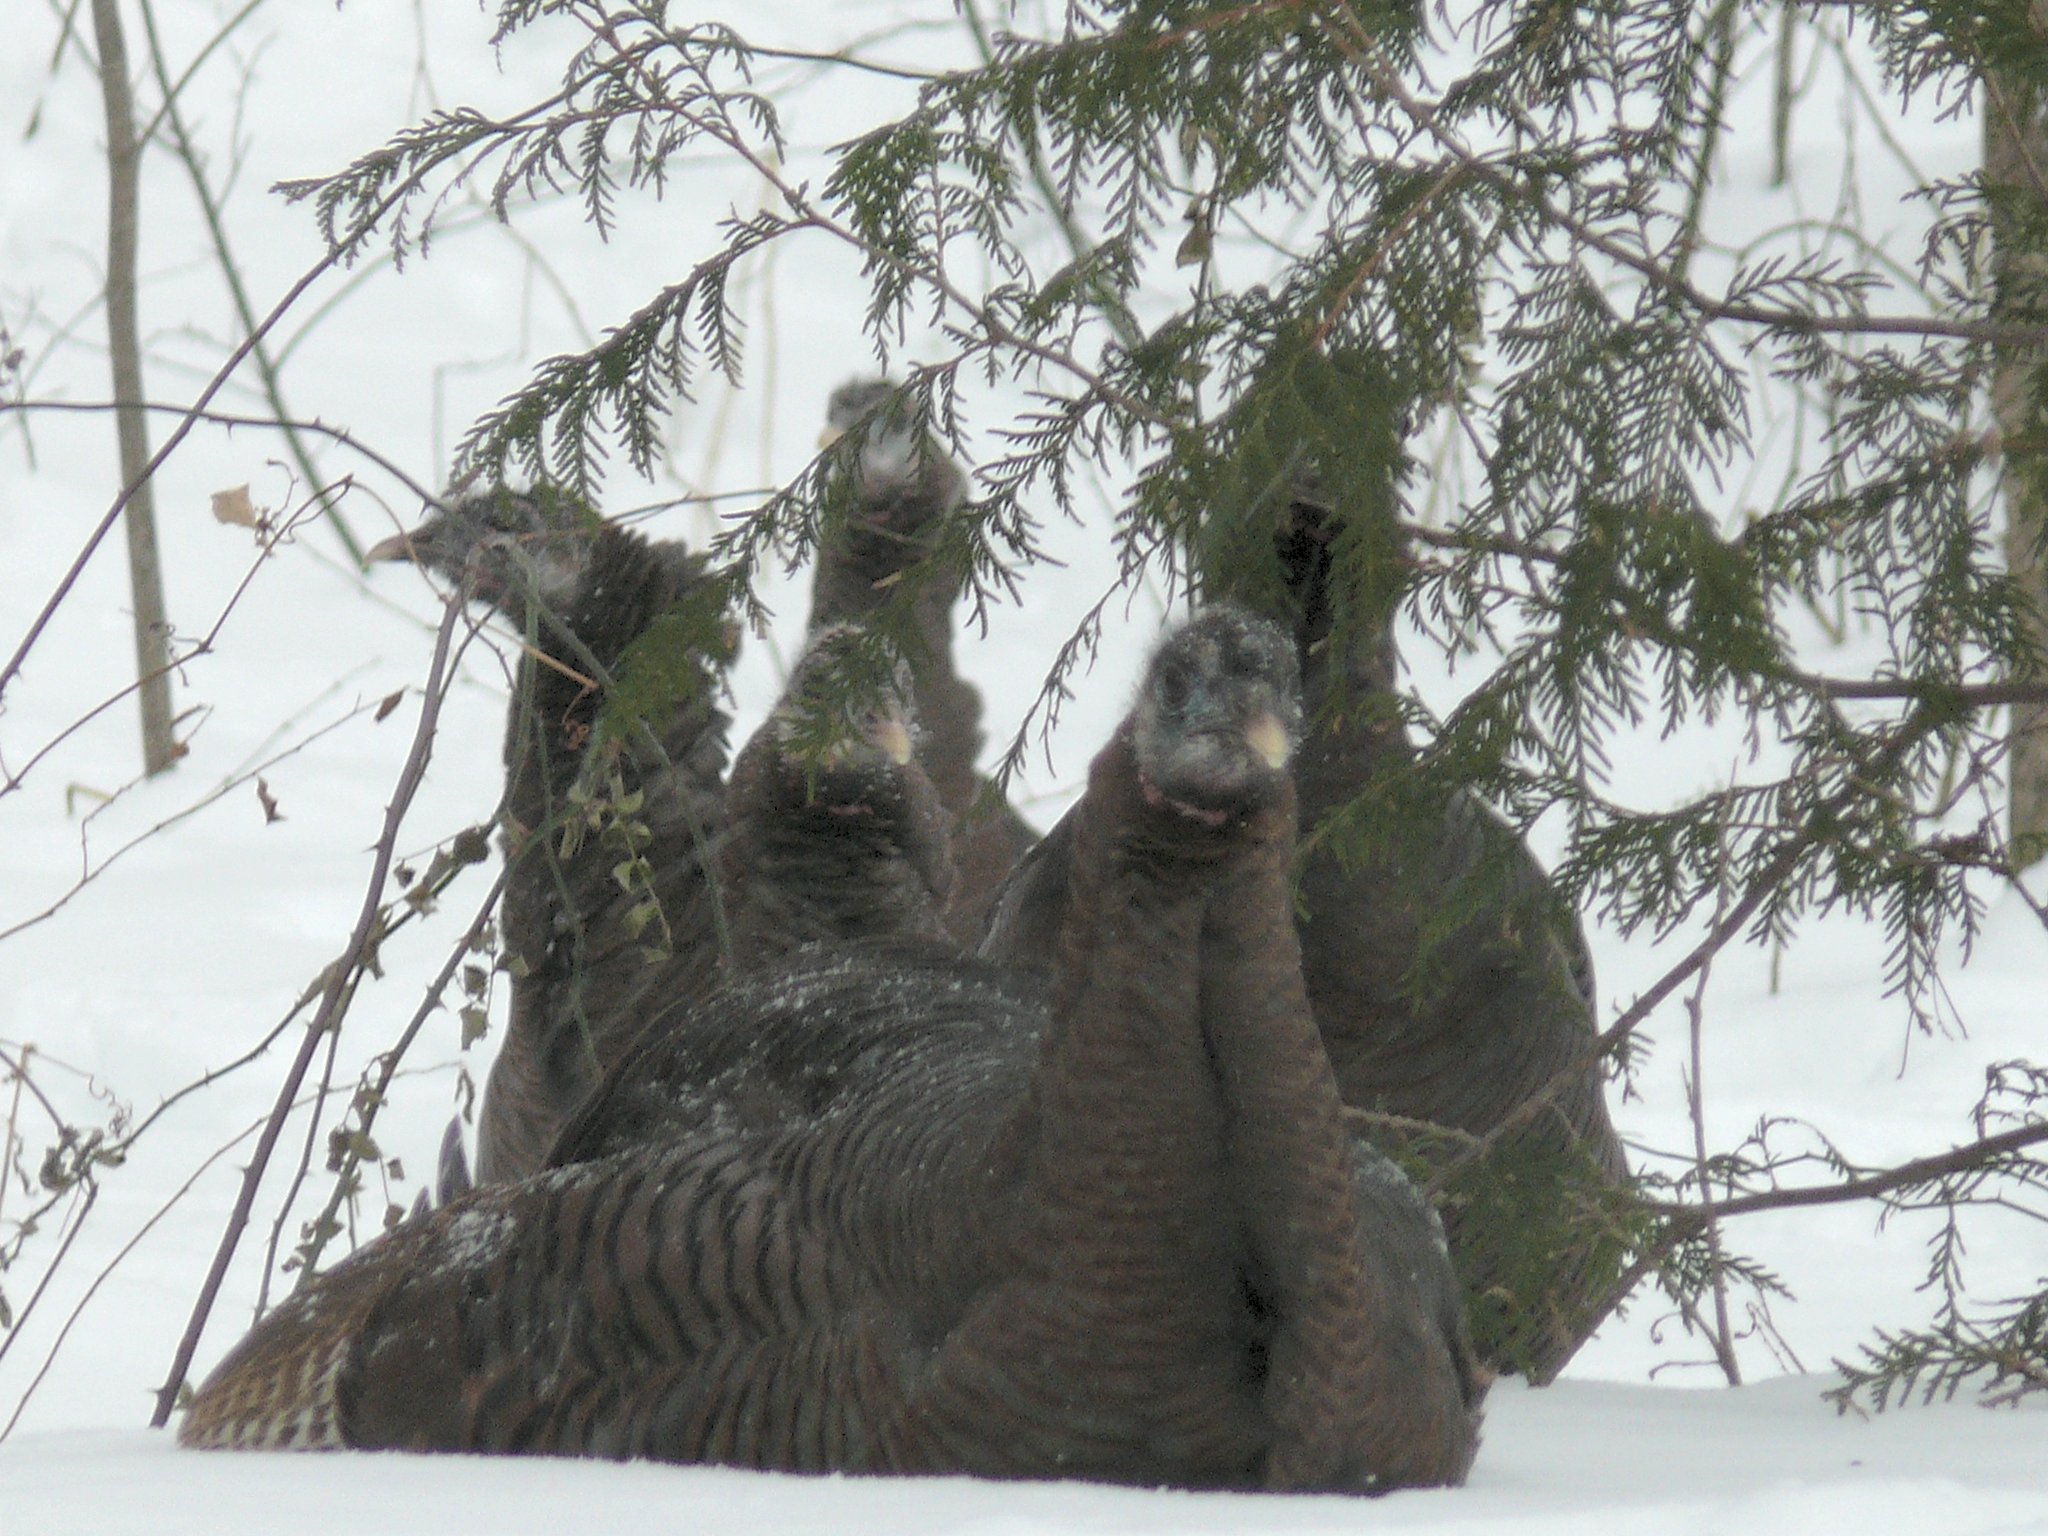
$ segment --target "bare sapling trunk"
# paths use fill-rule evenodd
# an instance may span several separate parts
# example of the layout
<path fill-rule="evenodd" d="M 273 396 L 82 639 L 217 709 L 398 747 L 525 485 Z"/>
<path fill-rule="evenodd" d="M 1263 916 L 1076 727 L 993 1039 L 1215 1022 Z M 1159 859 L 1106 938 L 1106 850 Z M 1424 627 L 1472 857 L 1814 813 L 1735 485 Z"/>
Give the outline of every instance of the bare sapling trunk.
<path fill-rule="evenodd" d="M 2006 517 L 2005 549 L 2009 569 L 2033 602 L 2034 640 L 2048 646 L 2048 564 L 2043 561 L 2042 540 L 2048 529 L 2048 467 L 2040 440 L 2041 412 L 2028 380 L 2044 361 L 2038 349 L 2014 345 L 1998 350 L 1991 386 L 1992 408 L 2003 450 Z M 1986 188 L 1996 197 L 2048 206 L 2048 106 L 2027 82 L 1995 68 L 1987 73 L 1983 120 L 1983 171 Z M 2048 852 L 2048 706 L 2021 703 L 2012 709 L 2009 752 L 2010 830 L 2015 865 L 2025 866 Z M 1993 209 L 1995 249 L 1990 280 L 2009 296 L 2023 288 L 2039 291 L 2048 252 L 2022 239 L 2009 202 L 2006 210 Z M 2037 37 L 2048 34 L 2048 2 L 2031 7 Z"/>
<path fill-rule="evenodd" d="M 127 494 L 125 512 L 145 768 L 152 777 L 171 765 L 179 754 L 173 737 L 169 661 L 169 628 L 166 618 L 151 485 L 145 473 L 150 458 L 143 392 L 137 305 L 140 143 L 136 139 L 123 31 L 116 0 L 92 0 L 107 136 L 109 211 L 106 302 L 121 478 Z"/>

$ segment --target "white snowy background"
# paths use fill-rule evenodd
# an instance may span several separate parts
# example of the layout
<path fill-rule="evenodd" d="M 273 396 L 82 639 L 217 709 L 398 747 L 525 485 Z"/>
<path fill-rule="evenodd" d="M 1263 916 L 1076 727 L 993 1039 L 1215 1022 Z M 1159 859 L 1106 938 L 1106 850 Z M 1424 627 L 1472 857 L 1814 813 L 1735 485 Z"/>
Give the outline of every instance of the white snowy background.
<path fill-rule="evenodd" d="M 1730 1390 L 1654 1295 L 1611 1322 L 1554 1389 L 1497 1388 L 1470 1487 L 1373 1501 L 1197 1496 L 1072 1486 L 799 1479 L 699 1469 L 392 1457 L 187 1456 L 142 1428 L 230 1208 L 246 1151 L 301 1034 L 295 1023 L 268 1054 L 170 1110 L 84 1215 L 60 1206 L 0 1283 L 23 1322 L 0 1354 L 0 1533 L 544 1530 L 575 1524 L 698 1530 L 950 1532 L 1408 1530 L 2048 1532 L 2048 1414 L 1953 1404 L 1844 1419 L 1820 1400 L 1830 1364 L 1884 1325 L 1924 1320 L 1928 1224 L 1848 1207 L 1749 1218 L 1728 1235 L 1791 1289 L 1739 1349 L 1748 1385 Z M 211 493 L 247 482 L 259 507 L 287 513 L 303 500 L 274 432 L 200 426 L 156 480 L 167 591 L 178 636 L 220 635 L 176 680 L 187 758 L 141 785 L 132 701 L 73 725 L 126 684 L 133 662 L 118 530 L 41 633 L 0 708 L 0 765 L 23 780 L 0 800 L 0 1044 L 78 1124 L 134 1113 L 247 1052 L 342 947 L 363 897 L 376 833 L 411 737 L 440 603 L 417 573 L 388 567 L 365 579 L 317 526 L 260 561 L 250 534 L 210 516 Z M 274 337 L 293 415 L 345 430 L 424 484 L 438 484 L 460 431 L 548 354 L 583 345 L 710 249 L 716 219 L 760 205 L 763 188 L 708 158 L 682 167 L 663 202 L 631 197 L 607 245 L 565 199 L 520 209 L 511 230 L 458 205 L 426 259 L 324 277 Z M 1918 1035 L 1882 986 L 1882 934 L 1852 919 L 1809 924 L 1786 953 L 1725 952 L 1705 996 L 1704 1086 L 1711 1143 L 1732 1146 L 1766 1115 L 1809 1120 L 1861 1165 L 1884 1165 L 1963 1142 L 1990 1063 L 2043 1053 L 2048 936 L 2011 898 L 1994 901 L 1974 954 L 1949 958 L 1946 1029 Z M 310 216 L 268 193 L 275 180 L 332 171 L 434 106 L 510 111 L 552 90 L 566 43 L 559 27 L 489 49 L 490 18 L 471 5 L 358 0 L 335 6 L 159 0 L 155 19 L 174 74 L 241 12 L 180 99 L 224 197 L 227 230 L 259 314 L 323 255 Z M 103 401 L 103 119 L 86 62 L 60 38 L 59 0 L 5 0 L 10 44 L 0 51 L 0 320 L 24 355 L 28 398 Z M 748 271 L 746 387 L 713 381 L 677 414 L 662 480 L 613 479 L 609 511 L 712 493 L 733 499 L 659 512 L 653 531 L 694 538 L 808 461 L 830 388 L 874 367 L 853 260 L 822 242 L 791 247 Z M 1768 186 L 1768 48 L 1750 43 L 1735 116 L 1753 124 L 1717 172 L 1726 240 L 1793 240 L 1848 200 L 1898 260 L 1911 260 L 1920 214 L 1899 197 L 1911 180 L 1973 163 L 1975 121 L 1895 118 L 1883 133 L 1822 60 L 1794 131 L 1790 185 Z M 107 415 L 0 415 L 0 642 L 11 655 L 119 489 Z M 152 398 L 188 400 L 233 344 L 231 310 L 184 172 L 157 151 L 145 163 L 142 309 Z M 1055 645 L 1114 580 L 1099 532 L 1049 517 L 1044 539 L 1058 556 L 960 657 L 985 694 L 992 747 L 1020 727 Z M 498 789 L 505 664 L 484 644 L 469 649 L 400 850 L 413 855 L 488 814 Z M 946 4 L 793 2 L 719 8 L 756 41 L 813 49 L 862 38 L 871 56 L 930 69 L 971 56 L 963 26 Z M 1049 825 L 1123 701 L 1162 604 L 1145 590 L 1114 610 L 1110 644 L 1016 792 L 1031 817 Z M 398 1031 L 482 896 L 488 874 L 472 870 L 430 918 L 394 938 L 352 1008 L 333 1079 L 342 1094 Z M 489 1042 L 464 1055 L 452 1009 L 431 1020 L 378 1132 L 408 1178 L 365 1192 L 361 1234 L 417 1189 L 466 1072 L 480 1079 Z M 794 179 L 821 173 L 820 150 L 909 101 L 905 83 L 788 64 L 761 77 L 788 118 Z M 1654 805 L 1769 766 L 1737 724 L 1620 744 L 1616 791 Z M 1686 1018 L 1676 999 L 1651 1021 L 1653 1049 L 1615 1118 L 1639 1148 L 1683 1149 Z M 281 1145 L 198 1357 L 201 1375 L 249 1322 L 268 1236 L 306 1134 L 303 1114 Z M 2016 1294 L 2048 1273 L 2048 1228 L 1990 1212 L 1965 1224 L 1972 1287 L 1985 1298 Z M 765 707 L 804 615 L 801 573 L 773 584 L 774 633 L 750 640 L 734 677 L 738 741 Z M 346 511 L 366 540 L 414 520 L 419 504 L 394 478 L 341 448 L 316 445 L 324 475 L 356 475 Z M 1693 942 L 1594 933 L 1609 1018 Z M 0 1122 L 40 1149 L 49 1121 L 0 1078 Z M 1759 421 L 1759 478 L 1798 444 L 1791 414 Z M 970 399 L 981 452 L 1022 396 L 997 389 Z M 1414 646 L 1411 684 L 1444 703 L 1461 680 Z M 319 1146 L 282 1244 L 328 1193 Z M 219 408 L 268 414 L 246 368 Z M 0 1193 L 0 1238 L 34 1201 L 17 1180 Z M 1838 648 L 1814 635 L 1829 670 L 1854 671 L 1855 629 Z M 260 772 L 282 818 L 267 824 L 252 775 Z M 130 9 L 130 55 L 141 70 L 148 41 Z M 913 334 L 892 362 L 939 355 Z M 371 709 L 396 689 L 413 690 L 381 723 Z"/>

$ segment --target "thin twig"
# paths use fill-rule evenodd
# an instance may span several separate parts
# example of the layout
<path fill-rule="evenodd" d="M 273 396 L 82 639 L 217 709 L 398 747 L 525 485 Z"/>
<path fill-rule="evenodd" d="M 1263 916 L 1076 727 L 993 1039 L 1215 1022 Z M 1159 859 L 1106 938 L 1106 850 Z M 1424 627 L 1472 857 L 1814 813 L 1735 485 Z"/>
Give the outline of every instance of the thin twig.
<path fill-rule="evenodd" d="M 260 1120 L 210 1154 L 162 1206 L 145 1221 L 96 1276 L 67 1317 L 38 1371 L 27 1387 L 4 1428 L 0 1428 L 0 1443 L 8 1438 L 62 1349 L 73 1327 L 103 1285 L 141 1242 L 185 1197 L 205 1174 L 224 1156 L 257 1132 L 261 1125 Z"/>
<path fill-rule="evenodd" d="M 5 941 L 56 916 L 106 871 L 140 846 L 247 785 L 376 706 L 372 703 L 354 705 L 348 712 L 251 767 L 221 782 L 215 788 L 116 847 L 95 865 L 91 864 L 84 826 L 80 828 L 81 862 L 87 865 L 76 881 L 46 906 L 0 930 L 0 941 Z"/>
<path fill-rule="evenodd" d="M 221 208 L 177 104 L 179 90 L 191 71 L 174 86 L 158 32 L 153 0 L 139 0 L 153 70 L 163 96 L 158 119 L 169 126 L 172 152 L 186 169 L 214 247 L 217 263 L 244 333 L 256 327 L 254 308 L 230 243 Z M 267 346 L 260 339 L 250 354 L 265 395 L 280 423 L 296 465 L 308 485 L 317 485 L 321 478 L 311 459 L 302 435 L 289 423 L 281 377 Z M 322 509 L 350 557 L 359 567 L 363 562 L 363 547 L 341 513 L 339 499 L 323 499 Z M 262 0 L 252 0 L 221 30 L 223 36 L 249 15 Z"/>
<path fill-rule="evenodd" d="M 108 1156 L 124 1162 L 135 1146 L 150 1129 L 182 1101 L 210 1087 L 259 1060 L 303 1012 L 323 993 L 326 983 L 325 973 L 311 981 L 279 1020 L 243 1054 L 220 1067 L 212 1068 L 165 1096 L 150 1113 L 140 1119 L 122 1137 L 106 1145 Z M 379 935 L 379 942 L 385 942 L 422 914 L 422 908 L 413 905 L 388 922 Z M 32 1081 L 28 1087 L 44 1103 L 56 1125 L 64 1124 Z M 488 834 L 481 828 L 470 828 L 449 841 L 465 838 L 485 839 Z M 8 1058 L 0 1050 L 0 1063 Z"/>
<path fill-rule="evenodd" d="M 1711 1221 L 1769 1211 L 1846 1203 L 1880 1196 L 1952 1174 L 1964 1172 L 2048 1141 L 2048 1123 L 2036 1123 L 1982 1138 L 1941 1153 L 1915 1159 L 1884 1170 L 1824 1185 L 1759 1191 L 1718 1200 L 1693 1203 L 1645 1201 L 1645 1209 L 1670 1223 L 1682 1240 L 1702 1230 Z"/>
<path fill-rule="evenodd" d="M 35 1313 L 79 1234 L 97 1199 L 98 1185 L 88 1171 L 73 1188 L 82 1188 L 84 1192 L 82 1205 L 73 1214 L 66 1227 L 65 1234 L 51 1263 L 40 1278 L 28 1301 L 14 1318 L 12 1327 L 0 1339 L 0 1360 L 4 1360 L 15 1342 L 24 1336 L 29 1318 Z M 61 1198 L 66 1191 L 52 1196 L 53 1200 Z"/>
<path fill-rule="evenodd" d="M 199 657 L 212 652 L 230 616 L 236 611 L 262 566 L 304 514 L 304 510 L 263 534 L 257 557 L 245 571 L 206 633 L 181 653 L 166 659 L 164 671 L 175 671 Z M 151 680 L 148 674 L 119 690 L 73 720 L 32 754 L 20 769 L 0 779 L 0 795 L 14 792 L 48 755 L 97 716 Z"/>
<path fill-rule="evenodd" d="M 0 700 L 76 584 L 91 559 L 142 484 L 174 454 L 245 359 L 316 282 L 347 257 L 349 248 L 337 245 L 300 275 L 271 309 L 217 369 L 136 478 L 120 493 L 90 534 L 6 663 L 0 666 Z M 378 219 L 410 196 L 434 165 L 424 163 L 389 192 L 374 215 Z"/>
<path fill-rule="evenodd" d="M 52 1102 L 28 1075 L 27 1065 L 30 1054 L 36 1049 L 33 1043 L 25 1042 L 21 1048 L 21 1054 L 18 1059 L 10 1057 L 4 1049 L 0 1049 L 0 1064 L 7 1067 L 11 1075 L 16 1076 L 18 1084 L 24 1085 L 45 1111 L 54 1126 L 61 1128 L 65 1123 L 61 1114 Z"/>
<path fill-rule="evenodd" d="M 1703 1199 L 1708 1195 L 1710 1163 L 1704 1119 L 1703 1057 L 1704 1003 L 1712 968 L 1711 957 L 1699 967 L 1693 990 L 1686 1000 L 1689 1042 L 1689 1070 L 1684 1076 L 1684 1089 L 1693 1135 L 1695 1169 Z M 1710 1281 L 1714 1305 L 1714 1326 L 1706 1331 L 1717 1362 L 1730 1386 L 1741 1386 L 1742 1378 L 1735 1352 L 1729 1309 L 1727 1278 L 1718 1222 L 1709 1217 L 1703 1228 L 1709 1251 Z M 1725 911 L 1729 889 L 1726 853 L 1727 827 L 1720 827 L 1721 871 L 1717 889 L 1717 917 Z"/>
<path fill-rule="evenodd" d="M 323 436 L 353 452 L 399 482 L 426 505 L 438 505 L 438 495 L 410 475 L 406 470 L 347 430 L 318 420 L 251 415 L 210 409 L 203 405 L 141 400 L 139 407 L 147 412 L 172 415 L 201 424 L 294 432 Z M 0 401 L 0 417 L 13 413 L 103 413 L 117 409 L 116 401 L 31 399 Z M 335 485 L 351 483 L 345 477 Z"/>
<path fill-rule="evenodd" d="M 306 1032 L 244 1176 L 237 1199 L 165 1381 L 160 1388 L 150 1427 L 161 1428 L 168 1420 L 228 1266 L 252 1210 L 257 1189 L 312 1058 L 327 1030 L 340 1027 L 339 1012 L 355 977 L 367 962 L 381 916 L 382 895 L 392 862 L 398 832 L 431 757 L 433 739 L 452 658 L 452 640 L 462 616 L 462 603 L 452 600 L 447 604 L 437 636 L 420 715 L 409 754 L 400 772 L 375 851 L 373 867 L 353 932 L 341 955 L 330 965 L 320 1005 Z"/>
<path fill-rule="evenodd" d="M 309 1171 L 314 1150 L 318 1143 L 323 1111 L 331 1093 L 340 1044 L 340 1029 L 327 1031 L 327 1049 L 318 1080 L 311 1096 L 306 1130 L 290 1181 L 278 1202 L 265 1247 L 253 1317 L 260 1318 L 267 1307 L 270 1281 L 283 1231 Z"/>
<path fill-rule="evenodd" d="M 503 866 L 479 905 L 475 916 L 461 938 L 452 946 L 442 968 L 429 985 L 415 1013 L 392 1046 L 379 1057 L 376 1081 L 370 1085 L 358 1130 L 369 1135 L 399 1067 L 429 1017 L 440 1005 L 441 997 L 464 959 L 480 947 L 505 882 L 508 872 Z M 305 1255 L 300 1286 L 309 1280 L 348 1191 L 347 1175 L 361 1160 L 352 1149 L 337 1178 L 327 1204 L 311 1224 L 313 1235 Z"/>
<path fill-rule="evenodd" d="M 0 1140 L 0 1217 L 4 1217 L 7 1194 L 11 1183 L 9 1172 L 13 1151 L 17 1144 L 20 1108 L 27 1081 L 28 1062 L 35 1048 L 32 1042 L 24 1044 L 18 1060 L 8 1061 L 14 1081 L 5 1135 Z M 0 1060 L 9 1060 L 1 1052 Z"/>

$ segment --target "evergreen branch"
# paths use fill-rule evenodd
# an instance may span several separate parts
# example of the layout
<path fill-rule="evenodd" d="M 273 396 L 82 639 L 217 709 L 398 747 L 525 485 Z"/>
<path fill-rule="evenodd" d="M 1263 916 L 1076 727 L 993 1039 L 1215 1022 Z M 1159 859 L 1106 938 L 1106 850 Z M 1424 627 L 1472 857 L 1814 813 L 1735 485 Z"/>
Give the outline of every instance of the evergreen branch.
<path fill-rule="evenodd" d="M 1143 333 L 1134 316 L 1112 287 L 1095 270 L 1101 253 L 1088 241 L 1075 218 L 1070 202 L 1056 187 L 1031 123 L 1014 120 L 1010 125 L 1025 155 L 1028 170 L 1049 212 L 1057 223 L 1076 268 L 1087 272 L 1092 297 L 1124 347 L 1132 351 L 1143 343 Z M 962 8 L 985 69 L 996 66 L 996 53 L 976 0 L 962 0 Z"/>
<path fill-rule="evenodd" d="M 1787 666 L 1780 672 L 1756 675 L 1756 681 L 1781 682 L 1833 700 L 1920 702 L 1953 711 L 1968 708 L 1999 708 L 2019 704 L 2048 703 L 2048 684 L 2011 679 L 1981 683 L 1961 683 L 1948 678 L 1843 678 Z M 1465 528 L 1446 529 L 1404 520 L 1399 531 L 1410 542 L 1454 552 L 1494 554 L 1552 567 L 1564 565 L 1568 552 L 1537 542 Z M 1641 604 L 1630 611 L 1634 622 L 1672 644 L 1682 639 L 1654 605 Z"/>
<path fill-rule="evenodd" d="M 1398 106 L 1466 169 L 1508 201 L 1524 205 L 1548 222 L 1708 319 L 1730 321 L 1793 335 L 1890 336 L 1954 339 L 2012 347 L 2048 345 L 2048 326 L 1951 319 L 1939 316 L 1829 315 L 1719 298 L 1704 291 L 1654 257 L 1560 207 L 1528 185 L 1520 183 L 1470 146 L 1444 122 L 1438 111 L 1409 88 L 1377 56 L 1377 49 L 1355 18 L 1343 12 L 1343 31 L 1328 18 L 1317 18 L 1341 52 L 1361 68 L 1379 91 Z M 1501 103 L 1524 133 L 1541 142 L 1545 132 L 1510 103 Z"/>
<path fill-rule="evenodd" d="M 894 284 L 923 284 L 967 324 L 954 330 L 972 352 L 999 347 L 1077 378 L 1092 397 L 1162 431 L 1178 419 L 1115 383 L 1109 373 L 1087 366 L 1068 348 L 1053 346 L 1005 316 L 997 303 L 977 300 L 950 277 L 940 259 L 919 260 L 869 237 L 825 208 L 719 115 L 696 123 L 762 180 L 790 212 L 731 222 L 732 236 L 725 245 L 586 352 L 549 361 L 532 384 L 478 422 L 458 452 L 463 473 L 495 472 L 515 447 L 530 473 L 550 469 L 577 490 L 589 488 L 598 467 L 589 446 L 600 411 L 609 411 L 626 436 L 630 461 L 647 471 L 661 444 L 654 424 L 671 386 L 687 398 L 694 347 L 684 323 L 692 312 L 718 366 L 731 376 L 738 367 L 737 340 L 726 317 L 724 287 L 738 261 L 800 231 L 815 230 L 859 252 L 872 270 L 886 271 Z M 612 50 L 602 64 L 638 78 L 649 99 L 661 100 L 662 80 L 651 68 L 652 43 L 628 43 L 602 21 L 583 18 L 596 40 Z M 540 443 L 543 429 L 551 430 L 555 452 L 544 456 Z"/>
<path fill-rule="evenodd" d="M 1487 1132 L 1478 1143 L 1453 1155 L 1432 1183 L 1432 1194 L 1446 1175 L 1490 1152 L 1501 1140 L 1534 1121 L 1552 1102 L 1604 1059 L 1614 1054 L 1655 1010 L 1743 930 L 1774 896 L 1817 845 L 1830 835 L 1834 819 L 1864 792 L 1864 778 L 1879 778 L 1898 764 L 1921 738 L 1938 727 L 1940 716 L 1923 705 L 1915 708 L 1861 774 L 1848 776 L 1842 786 L 1812 809 L 1803 821 L 1749 880 L 1747 889 L 1720 914 L 1690 951 L 1636 999 L 1588 1048 Z"/>
<path fill-rule="evenodd" d="M 1764 1190 L 1714 1201 L 1672 1202 L 1633 1197 L 1633 1207 L 1661 1223 L 1648 1241 L 1638 1241 L 1636 1255 L 1612 1284 L 1581 1331 L 1589 1335 L 1653 1272 L 1661 1268 L 1680 1248 L 1699 1239 L 1715 1222 L 1782 1209 L 1814 1208 L 1882 1198 L 1895 1192 L 1986 1169 L 2048 1140 L 2048 1125 L 2039 1124 L 1981 1138 L 1952 1150 L 1826 1185 Z"/>

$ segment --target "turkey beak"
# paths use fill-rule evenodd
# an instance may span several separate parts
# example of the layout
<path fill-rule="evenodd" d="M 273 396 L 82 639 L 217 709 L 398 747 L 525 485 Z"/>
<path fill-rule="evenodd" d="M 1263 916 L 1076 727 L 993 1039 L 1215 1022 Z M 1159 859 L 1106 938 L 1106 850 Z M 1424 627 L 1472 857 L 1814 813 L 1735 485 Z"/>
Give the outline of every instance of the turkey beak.
<path fill-rule="evenodd" d="M 417 558 L 412 533 L 402 531 L 379 542 L 364 553 L 363 560 L 366 566 L 373 563 L 397 561 L 416 562 Z"/>
<path fill-rule="evenodd" d="M 900 709 L 893 707 L 872 717 L 866 733 L 869 743 L 897 767 L 909 765 L 914 754 L 914 744 L 911 731 Z"/>
<path fill-rule="evenodd" d="M 1277 716 L 1269 711 L 1263 711 L 1248 724 L 1244 733 L 1245 741 L 1269 768 L 1276 771 L 1285 767 L 1291 755 L 1291 746 L 1287 730 Z"/>

